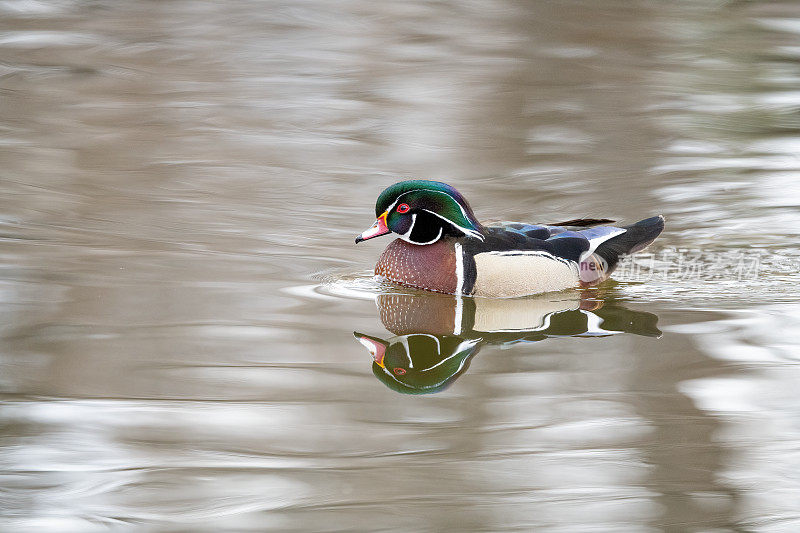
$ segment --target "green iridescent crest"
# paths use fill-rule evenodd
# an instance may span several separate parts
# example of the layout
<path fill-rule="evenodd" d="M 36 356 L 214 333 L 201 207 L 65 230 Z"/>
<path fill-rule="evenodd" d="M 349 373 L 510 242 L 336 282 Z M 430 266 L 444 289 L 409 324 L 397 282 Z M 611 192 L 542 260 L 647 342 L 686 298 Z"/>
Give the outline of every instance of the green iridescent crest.
<path fill-rule="evenodd" d="M 384 211 L 390 211 L 390 217 L 398 205 L 407 204 L 413 209 L 427 211 L 449 222 L 463 231 L 467 234 L 479 235 L 480 225 L 466 200 L 456 189 L 442 182 L 423 180 L 409 180 L 392 185 L 383 191 L 376 202 L 376 216 L 380 216 Z"/>
<path fill-rule="evenodd" d="M 478 352 L 479 344 L 477 340 L 467 340 L 461 337 L 450 335 L 437 336 L 425 334 L 409 334 L 388 339 L 382 342 L 386 347 L 386 353 L 380 364 L 374 361 L 372 367 L 375 376 L 391 389 L 404 394 L 429 394 L 438 392 L 446 388 L 468 368 L 469 360 Z"/>

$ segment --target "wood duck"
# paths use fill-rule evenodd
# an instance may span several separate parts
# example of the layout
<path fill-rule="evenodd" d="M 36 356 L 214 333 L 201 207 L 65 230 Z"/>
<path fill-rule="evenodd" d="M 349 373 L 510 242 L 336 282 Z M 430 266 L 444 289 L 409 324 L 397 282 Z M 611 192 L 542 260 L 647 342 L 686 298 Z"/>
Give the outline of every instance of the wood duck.
<path fill-rule="evenodd" d="M 502 345 L 520 342 L 536 342 L 565 337 L 602 337 L 620 334 L 632 334 L 658 338 L 662 334 L 657 327 L 658 317 L 650 313 L 628 309 L 611 298 L 598 300 L 594 291 L 572 291 L 559 295 L 544 295 L 523 299 L 465 298 L 436 294 L 380 294 L 376 300 L 382 324 L 395 336 L 387 338 L 354 332 L 354 336 L 372 355 L 372 370 L 376 377 L 393 390 L 409 394 L 428 394 L 442 391 L 467 370 L 472 359 L 483 345 Z"/>
<path fill-rule="evenodd" d="M 489 297 L 514 297 L 595 285 L 607 279 L 622 256 L 640 251 L 654 241 L 664 228 L 664 216 L 652 217 L 627 226 L 599 225 L 615 222 L 607 219 L 578 219 L 547 225 L 504 222 L 480 224 L 466 199 L 453 187 L 441 182 L 422 180 L 398 182 L 384 190 L 376 202 L 376 222 L 355 239 L 356 243 L 390 233 L 399 235 L 382 253 L 375 268 L 376 275 L 406 286 L 443 293 Z"/>

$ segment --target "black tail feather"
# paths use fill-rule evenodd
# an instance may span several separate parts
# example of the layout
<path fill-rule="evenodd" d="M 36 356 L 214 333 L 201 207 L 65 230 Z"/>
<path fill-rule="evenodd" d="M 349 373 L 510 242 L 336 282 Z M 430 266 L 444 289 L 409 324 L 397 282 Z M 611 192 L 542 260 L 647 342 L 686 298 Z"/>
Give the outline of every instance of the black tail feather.
<path fill-rule="evenodd" d="M 617 265 L 621 257 L 641 251 L 654 241 L 664 229 L 665 221 L 661 214 L 638 222 L 629 226 L 623 226 L 626 232 L 599 245 L 594 254 L 600 256 L 606 263 L 606 274 L 610 274 Z"/>

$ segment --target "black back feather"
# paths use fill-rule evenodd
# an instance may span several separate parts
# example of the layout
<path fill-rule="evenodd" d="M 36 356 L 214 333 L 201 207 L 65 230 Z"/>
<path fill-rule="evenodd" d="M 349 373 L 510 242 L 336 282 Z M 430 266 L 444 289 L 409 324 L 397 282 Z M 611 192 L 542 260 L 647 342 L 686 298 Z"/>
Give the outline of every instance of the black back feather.
<path fill-rule="evenodd" d="M 544 239 L 544 231 L 532 231 L 527 234 L 514 231 L 509 231 L 501 227 L 485 227 L 484 236 L 486 240 L 480 241 L 473 239 L 467 239 L 464 243 L 465 249 L 472 255 L 488 251 L 507 252 L 544 251 L 558 257 L 578 262 L 581 254 L 589 248 L 589 243 L 586 239 L 578 237 L 568 237 Z"/>
<path fill-rule="evenodd" d="M 598 219 L 592 218 L 580 218 L 576 219 L 572 219 L 567 221 L 551 224 L 547 224 L 551 226 L 585 227 L 589 227 L 596 226 L 602 224 L 607 224 L 614 223 L 615 220 L 603 218 Z"/>

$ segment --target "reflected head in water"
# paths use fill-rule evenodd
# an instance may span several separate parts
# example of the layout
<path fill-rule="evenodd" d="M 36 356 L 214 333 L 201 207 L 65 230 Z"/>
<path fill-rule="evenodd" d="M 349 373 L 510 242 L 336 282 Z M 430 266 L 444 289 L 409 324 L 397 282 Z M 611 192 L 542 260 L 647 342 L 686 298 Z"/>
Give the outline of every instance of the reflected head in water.
<path fill-rule="evenodd" d="M 453 335 L 434 335 L 425 333 L 411 334 L 383 339 L 353 332 L 359 342 L 367 348 L 373 356 L 373 373 L 390 388 L 398 392 L 409 394 L 426 394 L 440 391 L 467 369 L 469 359 L 478 351 L 480 339 L 467 339 Z"/>
<path fill-rule="evenodd" d="M 616 302 L 588 298 L 575 291 L 522 299 L 495 299 L 467 298 L 436 294 L 383 294 L 376 299 L 382 323 L 394 336 L 383 338 L 354 332 L 355 337 L 372 354 L 374 375 L 391 389 L 408 394 L 427 394 L 441 391 L 466 371 L 470 361 L 483 345 L 500 345 L 518 342 L 537 342 L 556 337 L 599 337 L 625 333 L 655 337 L 660 336 L 655 315 L 626 308 Z"/>

